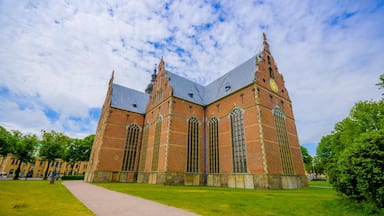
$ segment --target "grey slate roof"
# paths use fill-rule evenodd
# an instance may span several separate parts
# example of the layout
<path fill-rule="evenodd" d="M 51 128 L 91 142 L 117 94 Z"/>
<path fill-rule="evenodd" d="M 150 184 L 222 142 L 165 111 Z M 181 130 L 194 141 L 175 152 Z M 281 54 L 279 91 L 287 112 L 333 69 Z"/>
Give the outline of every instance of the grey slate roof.
<path fill-rule="evenodd" d="M 173 95 L 176 97 L 195 103 L 202 105 L 204 105 L 205 87 L 196 83 L 192 81 L 175 74 L 168 71 L 167 72 L 167 77 L 170 83 L 170 86 L 174 87 L 173 88 Z"/>
<path fill-rule="evenodd" d="M 256 56 L 254 56 L 216 80 L 206 86 L 203 86 L 175 74 L 167 71 L 167 75 L 170 80 L 170 84 L 174 90 L 173 95 L 179 98 L 202 105 L 207 105 L 248 85 L 252 83 L 255 79 L 256 65 Z"/>
<path fill-rule="evenodd" d="M 206 86 L 203 86 L 185 78 L 168 71 L 167 72 L 167 77 L 173 89 L 173 96 L 201 105 L 207 105 L 240 89 L 254 82 L 256 69 L 256 56 L 254 56 Z M 139 113 L 144 114 L 149 99 L 149 95 L 143 92 L 141 92 L 115 84 L 112 84 L 112 101 L 111 106 L 117 108 Z"/>
<path fill-rule="evenodd" d="M 149 95 L 143 92 L 141 92 L 128 88 L 122 86 L 114 83 L 112 85 L 112 94 L 111 107 L 117 108 L 142 114 L 144 114 L 146 109 L 147 104 L 149 100 Z"/>
<path fill-rule="evenodd" d="M 204 105 L 207 105 L 219 99 L 240 89 L 250 84 L 254 81 L 255 77 L 255 73 L 257 69 L 256 64 L 256 56 L 253 56 L 245 62 L 230 71 L 211 83 L 206 86 L 205 89 Z"/>

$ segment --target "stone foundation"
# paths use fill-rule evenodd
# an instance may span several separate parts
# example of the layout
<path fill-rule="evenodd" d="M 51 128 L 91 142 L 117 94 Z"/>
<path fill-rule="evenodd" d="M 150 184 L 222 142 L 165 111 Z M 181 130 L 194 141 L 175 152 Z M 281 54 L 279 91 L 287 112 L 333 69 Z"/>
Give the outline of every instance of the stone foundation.
<path fill-rule="evenodd" d="M 118 171 L 95 171 L 93 174 L 92 178 L 85 179 L 89 182 L 136 182 L 137 180 L 137 174 L 136 172 Z"/>
<path fill-rule="evenodd" d="M 257 189 L 297 189 L 307 187 L 308 185 L 306 176 L 291 176 L 275 175 L 253 174 L 207 174 L 207 186 L 227 187 L 234 188 Z"/>
<path fill-rule="evenodd" d="M 308 187 L 308 184 L 306 176 L 268 175 L 260 174 L 207 174 L 209 175 L 170 172 L 142 172 L 138 173 L 132 172 L 104 171 L 95 171 L 92 182 L 135 182 L 153 184 L 176 185 L 203 185 L 219 187 L 241 188 L 248 189 L 296 189 Z"/>

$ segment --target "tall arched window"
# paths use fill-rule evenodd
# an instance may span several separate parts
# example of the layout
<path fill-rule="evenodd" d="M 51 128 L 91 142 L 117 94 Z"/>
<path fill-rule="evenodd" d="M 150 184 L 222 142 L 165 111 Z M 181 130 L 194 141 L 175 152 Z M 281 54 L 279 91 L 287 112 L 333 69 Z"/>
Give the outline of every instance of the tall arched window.
<path fill-rule="evenodd" d="M 149 124 L 146 124 L 143 131 L 143 139 L 141 152 L 140 156 L 140 160 L 139 171 L 144 171 L 145 167 L 146 159 L 147 148 L 148 144 L 149 128 Z"/>
<path fill-rule="evenodd" d="M 209 132 L 208 137 L 209 147 L 208 151 L 209 157 L 208 155 L 209 163 L 209 172 L 212 173 L 218 173 L 220 172 L 219 155 L 219 150 L 218 131 L 218 120 L 215 116 L 209 120 L 208 125 L 208 130 Z"/>
<path fill-rule="evenodd" d="M 136 156 L 138 143 L 139 143 L 140 128 L 135 124 L 131 124 L 128 128 L 128 130 L 124 152 L 122 167 L 122 171 L 134 171 L 135 167 Z"/>
<path fill-rule="evenodd" d="M 246 173 L 247 171 L 246 147 L 245 145 L 244 124 L 242 109 L 236 108 L 235 107 L 230 114 L 231 127 L 232 143 L 232 150 L 233 172 L 236 173 Z"/>
<path fill-rule="evenodd" d="M 274 119 L 275 123 L 277 138 L 280 150 L 281 159 L 283 174 L 291 175 L 295 174 L 292 161 L 290 150 L 289 146 L 287 133 L 286 129 L 285 118 L 286 118 L 283 112 L 280 108 L 280 107 L 276 106 L 273 110 Z"/>
<path fill-rule="evenodd" d="M 159 152 L 160 144 L 161 126 L 162 122 L 162 118 L 160 117 L 156 120 L 155 129 L 154 145 L 153 149 L 152 166 L 152 171 L 157 171 L 158 167 Z"/>
<path fill-rule="evenodd" d="M 199 154 L 199 124 L 198 120 L 194 117 L 193 117 L 189 119 L 188 124 L 188 132 L 187 153 L 187 171 L 185 172 L 193 173 L 197 173 L 199 169 L 198 170 Z"/>

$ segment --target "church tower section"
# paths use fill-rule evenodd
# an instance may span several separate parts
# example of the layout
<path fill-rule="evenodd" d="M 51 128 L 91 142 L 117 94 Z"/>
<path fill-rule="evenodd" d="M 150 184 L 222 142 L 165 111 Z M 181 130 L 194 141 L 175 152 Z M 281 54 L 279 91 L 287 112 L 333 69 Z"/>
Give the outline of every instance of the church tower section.
<path fill-rule="evenodd" d="M 203 150 L 204 143 L 203 141 L 204 129 L 203 122 L 204 110 L 201 104 L 203 100 L 203 87 L 191 81 L 165 70 L 165 64 L 162 58 L 158 68 L 158 72 L 156 80 L 153 85 L 153 89 L 149 99 L 146 111 L 145 122 L 143 137 L 143 146 L 141 154 L 138 182 L 144 182 L 153 184 L 188 185 L 202 185 L 203 161 L 204 157 Z"/>
<path fill-rule="evenodd" d="M 144 119 L 145 108 L 148 101 L 148 95 L 144 93 L 118 85 L 113 83 L 113 74 L 109 83 L 107 93 L 98 124 L 95 138 L 90 157 L 89 165 L 86 175 L 85 180 L 89 182 L 135 182 L 137 178 L 137 174 L 139 163 L 139 156 L 141 144 Z"/>
<path fill-rule="evenodd" d="M 264 33 L 263 38 L 264 49 L 256 58 L 258 69 L 256 73 L 255 90 L 255 95 L 258 112 L 260 139 L 263 154 L 264 166 L 264 170 L 269 183 L 265 186 L 269 188 L 298 188 L 305 187 L 307 183 L 302 160 L 301 152 L 292 109 L 292 104 L 285 86 L 283 75 L 279 73 Z"/>

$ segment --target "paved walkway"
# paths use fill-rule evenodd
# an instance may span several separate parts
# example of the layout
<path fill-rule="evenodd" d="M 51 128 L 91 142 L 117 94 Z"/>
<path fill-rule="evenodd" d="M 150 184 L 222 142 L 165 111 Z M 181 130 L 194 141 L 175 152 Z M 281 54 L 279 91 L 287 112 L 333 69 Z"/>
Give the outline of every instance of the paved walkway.
<path fill-rule="evenodd" d="M 81 181 L 65 181 L 61 183 L 66 186 L 74 196 L 75 196 L 82 202 L 92 211 L 99 216 L 126 216 L 130 215 L 151 216 L 196 216 L 196 214 L 183 210 L 140 198 L 113 191 Z"/>

